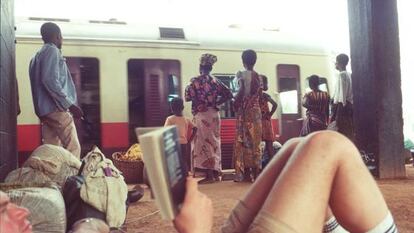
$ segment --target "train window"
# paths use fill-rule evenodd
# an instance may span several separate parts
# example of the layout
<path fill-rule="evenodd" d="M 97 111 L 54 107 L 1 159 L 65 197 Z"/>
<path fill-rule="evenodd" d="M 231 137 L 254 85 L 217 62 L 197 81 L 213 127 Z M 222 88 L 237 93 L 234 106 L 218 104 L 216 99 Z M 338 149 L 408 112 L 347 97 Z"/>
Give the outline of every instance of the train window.
<path fill-rule="evenodd" d="M 279 83 L 280 87 L 279 92 L 282 109 L 282 112 L 286 114 L 297 114 L 298 112 L 298 91 L 296 87 L 296 84 L 297 80 L 292 78 L 279 78 Z"/>
<path fill-rule="evenodd" d="M 299 114 L 300 112 L 299 102 L 301 98 L 300 90 L 299 75 L 299 70 L 298 66 L 294 65 L 278 65 L 277 68 L 278 75 L 279 93 L 281 104 L 283 114 Z"/>
<path fill-rule="evenodd" d="M 280 93 L 280 98 L 282 105 L 281 103 L 282 108 L 282 112 L 286 114 L 296 114 L 298 113 L 297 106 L 298 105 L 297 98 L 297 91 L 295 90 L 288 90 L 290 91 L 285 91 Z"/>
<path fill-rule="evenodd" d="M 234 96 L 237 91 L 237 90 L 235 82 L 235 75 L 233 74 L 214 74 L 214 76 L 220 80 L 224 84 L 228 87 L 229 87 Z M 220 106 L 220 114 L 221 118 L 233 118 L 235 117 L 235 113 L 233 108 L 232 101 L 230 100 Z"/>
<path fill-rule="evenodd" d="M 168 96 L 168 100 L 169 102 L 174 98 L 179 96 L 179 91 L 180 93 L 179 86 L 179 82 L 178 77 L 172 74 L 169 74 L 168 77 L 168 89 L 169 91 Z"/>
<path fill-rule="evenodd" d="M 91 149 L 93 145 L 101 146 L 101 134 L 100 101 L 99 63 L 97 58 L 66 57 L 67 63 L 73 79 L 76 88 L 78 99 L 78 103 L 84 113 L 84 120 L 76 123 L 79 139 L 82 146 L 82 154 Z"/>
<path fill-rule="evenodd" d="M 320 77 L 319 82 L 320 82 L 319 87 L 319 88 L 321 91 L 325 91 L 329 93 L 328 82 L 327 84 L 327 79 L 323 77 Z M 306 93 L 311 91 L 310 87 L 309 89 L 309 83 L 307 79 L 305 83 L 306 87 L 305 89 Z"/>

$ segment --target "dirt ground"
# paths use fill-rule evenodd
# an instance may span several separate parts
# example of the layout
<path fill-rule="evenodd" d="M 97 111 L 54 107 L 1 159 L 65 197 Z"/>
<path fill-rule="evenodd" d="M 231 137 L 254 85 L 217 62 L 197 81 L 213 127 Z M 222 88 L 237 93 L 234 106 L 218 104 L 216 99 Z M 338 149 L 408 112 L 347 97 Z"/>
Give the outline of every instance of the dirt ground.
<path fill-rule="evenodd" d="M 407 170 L 407 179 L 395 180 L 379 180 L 378 183 L 392 212 L 400 233 L 410 233 L 414 232 L 414 223 L 410 223 L 414 220 L 414 168 L 411 166 L 406 166 Z M 160 233 L 175 232 L 171 222 L 162 220 L 153 200 L 150 197 L 148 188 L 143 199 L 131 206 L 128 213 L 127 220 L 127 228 L 129 233 Z M 214 223 L 213 232 L 219 232 L 220 227 L 237 201 L 249 187 L 250 183 L 235 183 L 231 181 L 226 181 L 222 182 L 200 186 L 201 191 L 208 195 L 213 201 L 214 209 Z"/>

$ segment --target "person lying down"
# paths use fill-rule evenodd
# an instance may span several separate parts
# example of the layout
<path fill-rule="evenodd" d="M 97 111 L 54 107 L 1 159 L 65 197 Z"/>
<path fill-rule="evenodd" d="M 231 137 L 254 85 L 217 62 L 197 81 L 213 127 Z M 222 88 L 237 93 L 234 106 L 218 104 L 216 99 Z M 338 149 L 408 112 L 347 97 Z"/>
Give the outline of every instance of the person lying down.
<path fill-rule="evenodd" d="M 320 131 L 309 135 L 303 138 L 295 138 L 288 141 L 269 164 L 232 211 L 229 217 L 221 229 L 221 233 L 266 233 L 270 232 L 285 233 L 300 233 L 343 232 L 394 233 L 398 232 L 392 216 L 376 183 L 363 162 L 356 147 L 345 137 L 333 131 Z M 213 210 L 211 200 L 198 190 L 196 181 L 188 176 L 187 181 L 187 192 L 181 210 L 173 222 L 177 231 L 181 233 L 211 233 Z"/>
<path fill-rule="evenodd" d="M 28 219 L 28 217 L 30 214 L 29 210 L 12 203 L 6 193 L 0 191 L 0 233 L 32 233 L 33 231 L 32 226 Z M 115 233 L 117 231 L 111 231 L 105 222 L 101 220 L 92 218 L 87 218 L 79 220 L 75 223 L 69 233 L 107 233 L 111 232 Z"/>

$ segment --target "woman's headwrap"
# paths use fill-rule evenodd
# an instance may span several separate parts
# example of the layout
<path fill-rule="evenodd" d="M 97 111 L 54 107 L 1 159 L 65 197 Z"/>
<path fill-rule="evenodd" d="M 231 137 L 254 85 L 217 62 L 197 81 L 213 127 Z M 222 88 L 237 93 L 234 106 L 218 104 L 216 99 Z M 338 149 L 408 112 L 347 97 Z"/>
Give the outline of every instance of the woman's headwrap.
<path fill-rule="evenodd" d="M 211 66 L 217 61 L 217 57 L 215 55 L 211 54 L 206 53 L 208 54 L 203 54 L 200 59 L 200 65 L 211 65 Z"/>

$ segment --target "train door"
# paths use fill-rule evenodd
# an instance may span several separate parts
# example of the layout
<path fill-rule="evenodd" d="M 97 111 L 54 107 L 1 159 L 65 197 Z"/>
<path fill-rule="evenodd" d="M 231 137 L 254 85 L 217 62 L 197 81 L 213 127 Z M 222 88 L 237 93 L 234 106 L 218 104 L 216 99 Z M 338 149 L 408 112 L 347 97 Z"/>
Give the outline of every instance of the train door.
<path fill-rule="evenodd" d="M 78 104 L 84 112 L 84 120 L 78 120 L 75 122 L 77 127 L 78 135 L 80 141 L 83 154 L 91 149 L 93 145 L 101 146 L 101 129 L 100 106 L 99 67 L 99 63 L 98 59 L 94 58 L 66 57 L 67 63 L 73 79 L 76 89 L 78 100 Z"/>
<path fill-rule="evenodd" d="M 180 95 L 180 62 L 176 60 L 142 59 L 130 59 L 128 62 L 128 79 L 129 113 L 129 138 L 131 143 L 136 141 L 136 137 L 133 128 L 147 126 L 162 126 L 164 123 L 167 116 L 171 114 L 169 103 L 171 99 Z"/>
<path fill-rule="evenodd" d="M 299 66 L 295 65 L 285 64 L 281 64 L 276 66 L 278 83 L 278 88 L 280 101 L 282 110 L 280 124 L 280 139 L 282 143 L 293 137 L 299 136 L 302 125 L 301 114 L 301 98 L 300 79 Z"/>
<path fill-rule="evenodd" d="M 232 105 L 232 101 L 228 101 L 220 106 L 221 128 L 221 147 L 222 165 L 222 169 L 230 169 L 234 168 L 232 160 L 233 157 L 234 143 L 236 131 L 236 124 L 235 113 Z M 213 74 L 221 81 L 228 87 L 229 87 L 234 94 L 236 93 L 236 89 L 234 81 L 236 75 L 232 74 Z"/>

